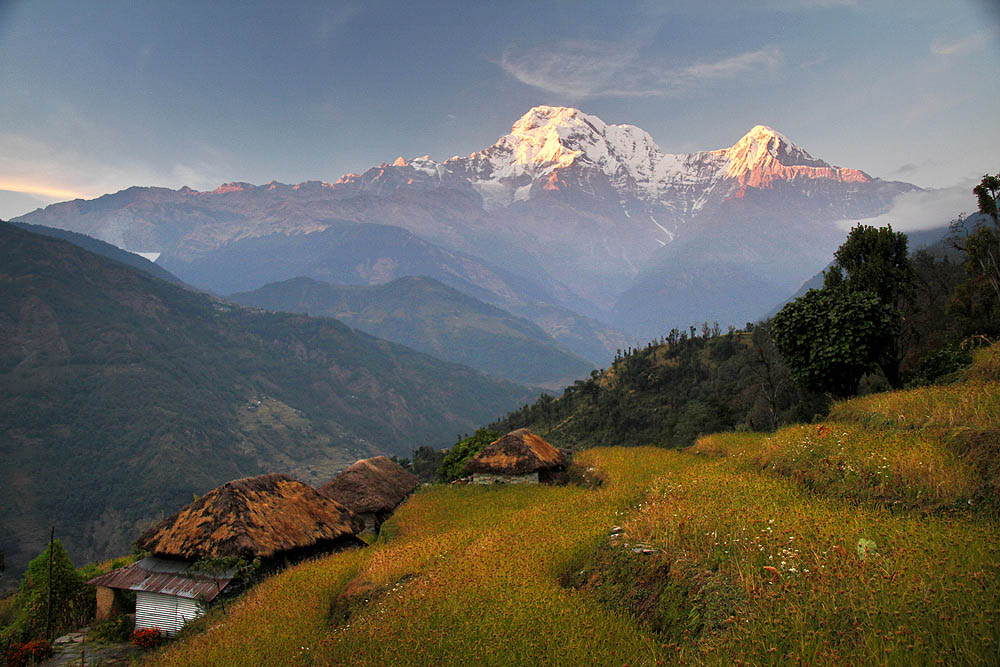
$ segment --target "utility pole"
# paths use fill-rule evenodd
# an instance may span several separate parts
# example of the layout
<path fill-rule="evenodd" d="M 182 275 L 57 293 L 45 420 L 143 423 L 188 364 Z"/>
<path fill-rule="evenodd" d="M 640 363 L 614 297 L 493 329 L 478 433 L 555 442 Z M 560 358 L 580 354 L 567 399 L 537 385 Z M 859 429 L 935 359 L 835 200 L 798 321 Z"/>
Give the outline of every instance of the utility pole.
<path fill-rule="evenodd" d="M 50 537 L 48 553 L 48 583 L 46 617 L 46 629 L 45 636 L 47 640 L 51 640 L 51 614 L 52 592 L 53 547 L 54 537 L 54 525 L 50 529 Z"/>

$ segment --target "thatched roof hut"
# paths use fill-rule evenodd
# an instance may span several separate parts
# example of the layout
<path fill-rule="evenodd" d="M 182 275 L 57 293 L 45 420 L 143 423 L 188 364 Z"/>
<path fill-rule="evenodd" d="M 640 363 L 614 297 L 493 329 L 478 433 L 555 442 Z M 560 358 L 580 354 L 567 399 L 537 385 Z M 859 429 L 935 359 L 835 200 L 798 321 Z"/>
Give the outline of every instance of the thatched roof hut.
<path fill-rule="evenodd" d="M 298 556 L 361 543 L 355 535 L 359 525 L 352 512 L 338 503 L 320 494 L 310 486 L 282 474 L 271 474 L 231 481 L 211 491 L 144 533 L 137 541 L 137 545 L 159 557 L 192 560 L 202 558 L 235 557 L 272 559 L 279 556 Z"/>
<path fill-rule="evenodd" d="M 522 428 L 509 433 L 490 444 L 466 463 L 466 470 L 473 475 L 476 482 L 484 483 L 495 482 L 531 482 L 544 481 L 548 475 L 565 467 L 566 463 L 565 457 L 561 451 L 527 429 Z"/>
<path fill-rule="evenodd" d="M 319 493 L 343 505 L 364 519 L 374 529 L 392 513 L 419 484 L 417 477 L 385 456 L 380 456 L 357 461 L 318 489 Z"/>

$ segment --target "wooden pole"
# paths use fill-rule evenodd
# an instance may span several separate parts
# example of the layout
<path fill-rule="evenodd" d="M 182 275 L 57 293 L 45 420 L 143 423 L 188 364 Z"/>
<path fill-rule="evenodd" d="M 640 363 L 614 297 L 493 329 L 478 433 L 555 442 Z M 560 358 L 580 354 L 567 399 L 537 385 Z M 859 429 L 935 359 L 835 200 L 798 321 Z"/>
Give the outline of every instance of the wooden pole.
<path fill-rule="evenodd" d="M 53 558 L 54 526 L 50 530 L 50 535 L 48 561 L 48 586 L 47 597 L 46 620 L 46 627 L 45 638 L 51 641 L 51 617 L 52 595 L 52 580 Z"/>

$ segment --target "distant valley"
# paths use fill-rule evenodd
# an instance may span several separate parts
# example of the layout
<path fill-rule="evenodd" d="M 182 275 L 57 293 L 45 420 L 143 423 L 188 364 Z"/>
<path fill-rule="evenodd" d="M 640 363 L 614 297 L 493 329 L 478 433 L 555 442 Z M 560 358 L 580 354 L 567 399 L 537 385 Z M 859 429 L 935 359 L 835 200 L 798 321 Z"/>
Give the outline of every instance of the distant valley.
<path fill-rule="evenodd" d="M 559 390 L 591 372 L 593 365 L 563 350 L 538 326 L 425 277 L 404 277 L 385 284 L 373 286 L 339 286 L 301 278 L 266 285 L 254 291 L 234 294 L 230 298 L 239 303 L 275 311 L 296 312 L 333 318 L 378 337 L 402 343 L 438 358 L 466 365 L 496 377 L 524 384 Z"/>
<path fill-rule="evenodd" d="M 11 571 L 17 571 L 41 549 L 51 524 L 78 559 L 87 560 L 125 552 L 142 523 L 162 516 L 222 481 L 267 472 L 288 472 L 309 483 L 320 483 L 354 460 L 377 453 L 408 455 L 417 446 L 445 447 L 459 434 L 529 401 L 537 392 L 370 336 L 331 319 L 255 311 L 171 284 L 63 241 L 0 223 L 0 453 L 8 473 L 0 490 L 0 545 Z"/>

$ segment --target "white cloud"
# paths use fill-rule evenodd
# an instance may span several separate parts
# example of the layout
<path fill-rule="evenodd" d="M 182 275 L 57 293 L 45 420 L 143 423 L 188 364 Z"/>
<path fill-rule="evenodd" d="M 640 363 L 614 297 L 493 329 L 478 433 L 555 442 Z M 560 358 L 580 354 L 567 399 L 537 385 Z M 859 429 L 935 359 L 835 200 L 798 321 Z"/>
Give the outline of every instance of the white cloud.
<path fill-rule="evenodd" d="M 723 78 L 735 76 L 750 70 L 761 68 L 770 69 L 779 66 L 783 59 L 781 52 L 777 47 L 770 47 L 760 50 L 748 52 L 714 62 L 708 63 L 701 63 L 690 66 L 683 71 L 682 77 L 693 79 Z"/>
<path fill-rule="evenodd" d="M 984 29 L 956 40 L 947 41 L 941 38 L 933 40 L 930 47 L 933 54 L 946 57 L 956 55 L 960 55 L 974 50 L 983 45 L 995 36 L 997 31 L 994 29 Z"/>
<path fill-rule="evenodd" d="M 774 46 L 742 53 L 718 60 L 679 66 L 661 61 L 650 61 L 642 57 L 637 41 L 609 42 L 566 40 L 553 46 L 524 49 L 507 48 L 498 64 L 505 72 L 519 81 L 542 90 L 576 99 L 596 97 L 639 97 L 662 96 L 710 81 L 731 78 L 755 71 L 772 71 L 783 63 L 781 50 Z"/>
<path fill-rule="evenodd" d="M 904 193 L 896 197 L 890 210 L 882 215 L 860 220 L 843 220 L 836 223 L 845 230 L 859 223 L 879 227 L 891 224 L 894 230 L 910 232 L 946 226 L 961 215 L 973 212 L 976 208 L 976 201 L 972 191 L 974 181 L 970 181 L 949 188 L 921 190 Z"/>

